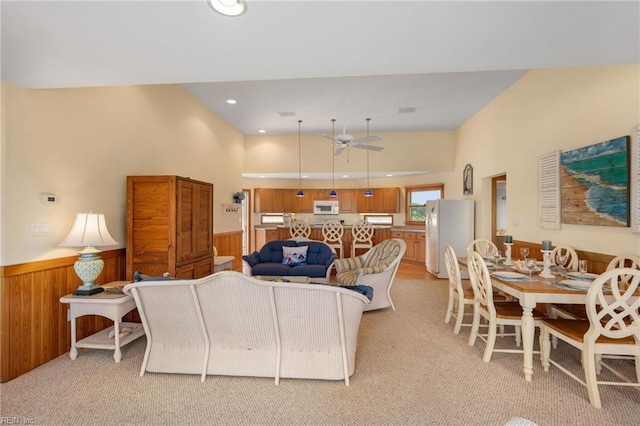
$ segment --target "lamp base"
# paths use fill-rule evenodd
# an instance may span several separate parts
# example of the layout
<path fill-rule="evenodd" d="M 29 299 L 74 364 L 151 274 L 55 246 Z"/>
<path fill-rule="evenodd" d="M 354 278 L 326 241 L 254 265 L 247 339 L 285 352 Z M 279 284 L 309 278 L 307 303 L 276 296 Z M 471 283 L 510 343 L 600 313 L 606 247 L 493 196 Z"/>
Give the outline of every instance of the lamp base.
<path fill-rule="evenodd" d="M 82 286 L 81 287 L 77 289 L 73 292 L 73 295 L 78 296 L 90 296 L 94 294 L 100 293 L 104 291 L 104 287 L 96 286 L 95 288 L 89 289 L 83 289 Z"/>

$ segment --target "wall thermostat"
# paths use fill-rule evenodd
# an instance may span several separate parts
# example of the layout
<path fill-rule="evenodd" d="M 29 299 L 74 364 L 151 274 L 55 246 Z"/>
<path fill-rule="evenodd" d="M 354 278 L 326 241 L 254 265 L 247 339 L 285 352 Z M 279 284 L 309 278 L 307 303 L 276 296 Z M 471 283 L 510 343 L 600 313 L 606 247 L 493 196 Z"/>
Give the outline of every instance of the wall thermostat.
<path fill-rule="evenodd" d="M 59 197 L 53 194 L 45 194 L 44 196 L 43 194 L 41 200 L 43 204 L 55 204 L 59 202 Z"/>

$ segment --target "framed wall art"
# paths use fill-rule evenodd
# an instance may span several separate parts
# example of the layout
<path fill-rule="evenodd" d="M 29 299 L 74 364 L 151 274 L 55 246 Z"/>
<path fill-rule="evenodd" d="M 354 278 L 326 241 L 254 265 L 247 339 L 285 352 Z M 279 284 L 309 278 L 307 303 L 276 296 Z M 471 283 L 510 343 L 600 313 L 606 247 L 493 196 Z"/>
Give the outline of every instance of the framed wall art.
<path fill-rule="evenodd" d="M 630 166 L 629 162 L 630 136 L 625 136 L 561 153 L 561 173 L 562 223 L 571 224 L 628 227 L 630 223 L 630 189 L 629 180 Z"/>
<path fill-rule="evenodd" d="M 464 169 L 463 176 L 463 194 L 466 195 L 472 195 L 473 193 L 473 169 L 471 165 L 467 164 Z"/>

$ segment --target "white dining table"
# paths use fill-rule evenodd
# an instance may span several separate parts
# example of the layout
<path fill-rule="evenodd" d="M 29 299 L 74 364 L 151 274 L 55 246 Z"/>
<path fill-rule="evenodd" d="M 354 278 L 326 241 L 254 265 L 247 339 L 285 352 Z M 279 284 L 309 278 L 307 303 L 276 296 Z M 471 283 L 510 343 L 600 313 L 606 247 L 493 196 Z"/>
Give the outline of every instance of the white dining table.
<path fill-rule="evenodd" d="M 587 290 L 575 290 L 562 288 L 552 284 L 556 281 L 565 279 L 561 277 L 551 278 L 540 278 L 537 272 L 532 274 L 532 281 L 509 281 L 497 278 L 492 274 L 492 283 L 493 287 L 513 297 L 518 299 L 523 311 L 521 322 L 523 354 L 523 368 L 525 380 L 531 381 L 533 376 L 533 351 L 535 332 L 535 326 L 532 312 L 536 305 L 541 303 L 548 304 L 556 303 L 567 304 L 586 304 Z M 460 265 L 466 268 L 467 264 L 466 259 L 462 257 L 457 259 Z M 488 267 L 490 273 L 497 271 L 496 267 Z"/>

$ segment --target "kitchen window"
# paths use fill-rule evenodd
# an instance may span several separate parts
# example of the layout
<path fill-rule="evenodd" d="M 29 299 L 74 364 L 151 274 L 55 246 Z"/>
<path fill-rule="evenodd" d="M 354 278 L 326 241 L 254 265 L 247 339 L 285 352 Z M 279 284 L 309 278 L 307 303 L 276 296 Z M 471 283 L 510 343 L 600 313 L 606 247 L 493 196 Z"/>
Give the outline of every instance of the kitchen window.
<path fill-rule="evenodd" d="M 414 186 L 405 187 L 405 225 L 424 225 L 426 218 L 426 202 L 432 200 L 444 198 L 444 184 L 439 183 L 435 184 Z"/>

